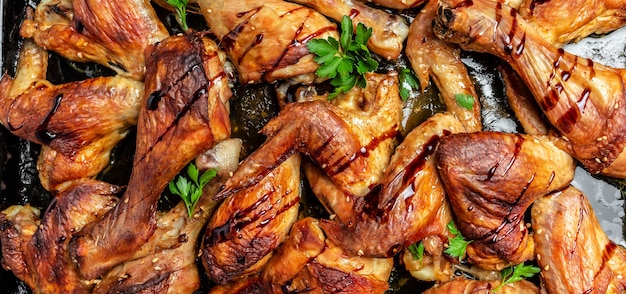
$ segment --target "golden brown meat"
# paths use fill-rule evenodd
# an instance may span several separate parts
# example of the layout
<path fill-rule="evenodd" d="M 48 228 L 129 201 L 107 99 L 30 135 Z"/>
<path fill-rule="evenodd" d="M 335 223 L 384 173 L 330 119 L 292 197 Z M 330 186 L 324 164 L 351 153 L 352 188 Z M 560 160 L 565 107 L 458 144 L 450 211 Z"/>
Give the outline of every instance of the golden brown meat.
<path fill-rule="evenodd" d="M 468 293 L 477 294 L 482 293 L 487 294 L 491 293 L 512 294 L 536 294 L 540 293 L 539 288 L 531 282 L 524 280 L 508 284 L 506 284 L 496 292 L 491 291 L 500 285 L 501 281 L 498 280 L 494 281 L 480 281 L 461 278 L 458 278 L 451 281 L 434 287 L 424 292 L 426 294 L 443 294 L 447 293 L 451 294 L 464 293 Z"/>
<path fill-rule="evenodd" d="M 367 45 L 371 51 L 387 59 L 397 59 L 400 55 L 403 48 L 403 44 L 409 32 L 409 28 L 405 19 L 398 15 L 388 13 L 382 10 L 370 7 L 358 1 L 344 0 L 296 0 L 293 1 L 308 6 L 333 19 L 341 23 L 342 16 L 347 15 L 352 19 L 354 27 L 361 23 L 367 27 L 372 29 L 372 34 Z"/>
<path fill-rule="evenodd" d="M 626 24 L 626 1 L 620 0 L 580 0 L 558 1 L 525 0 L 518 9 L 520 15 L 525 19 L 542 35 L 544 39 L 556 46 L 560 46 L 572 41 L 576 42 L 592 34 L 602 34 L 610 32 L 623 26 Z"/>
<path fill-rule="evenodd" d="M 294 154 L 256 184 L 234 194 L 225 199 L 212 217 L 206 229 L 202 242 L 201 252 L 203 264 L 209 277 L 213 282 L 223 285 L 236 278 L 258 272 L 264 266 L 271 254 L 285 239 L 298 216 L 300 197 L 300 162 L 302 157 L 298 154 Z"/>
<path fill-rule="evenodd" d="M 600 173 L 621 178 L 626 177 L 626 171 L 623 164 L 626 160 L 626 152 L 622 152 L 626 143 L 626 137 L 622 135 L 626 130 L 626 94 L 624 84 L 626 77 L 626 71 L 597 64 L 588 59 L 578 57 L 553 46 L 548 42 L 511 8 L 499 2 L 483 0 L 470 1 L 450 0 L 444 2 L 438 11 L 438 15 L 435 21 L 435 34 L 444 40 L 460 44 L 465 49 L 493 54 L 509 63 L 526 84 L 551 123 L 560 132 L 563 139 L 561 148 L 565 149 L 580 161 L 591 173 Z"/>
<path fill-rule="evenodd" d="M 344 251 L 325 238 L 317 220 L 312 218 L 304 218 L 295 223 L 286 242 L 275 253 L 265 268 L 262 275 L 263 282 L 271 293 L 382 293 L 389 287 L 387 283 L 393 266 L 393 259 L 365 258 L 352 255 Z"/>
<path fill-rule="evenodd" d="M 482 130 L 480 102 L 473 83 L 470 79 L 468 72 L 460 57 L 460 48 L 453 44 L 447 43 L 435 37 L 432 28 L 432 22 L 435 17 L 438 5 L 438 0 L 430 0 L 422 9 L 411 24 L 407 43 L 406 54 L 419 80 L 422 91 L 427 88 L 431 77 L 439 91 L 448 111 L 456 116 L 468 132 L 478 131 Z M 456 100 L 456 95 L 470 95 L 473 99 L 473 105 L 470 110 L 460 105 Z"/>
<path fill-rule="evenodd" d="M 150 45 L 162 40 L 168 36 L 168 32 L 158 18 L 149 1 L 145 0 L 121 0 L 109 1 L 87 0 L 42 0 L 37 7 L 34 20 L 25 20 L 20 33 L 24 38 L 33 38 L 37 44 L 49 50 L 55 51 L 65 58 L 80 62 L 95 62 L 111 68 L 121 75 L 138 80 L 143 80 L 145 68 L 144 49 Z"/>
<path fill-rule="evenodd" d="M 88 278 L 98 277 L 116 265 L 129 259 L 152 235 L 156 229 L 156 205 L 161 192 L 170 180 L 191 160 L 204 151 L 230 136 L 230 126 L 226 104 L 231 94 L 222 65 L 221 56 L 216 44 L 202 33 L 167 38 L 155 46 L 147 58 L 146 90 L 137 128 L 137 140 L 132 172 L 126 192 L 117 206 L 102 218 L 86 227 L 72 240 L 71 253 L 76 260 L 83 275 Z"/>
<path fill-rule="evenodd" d="M 211 168 L 217 170 L 217 176 L 204 188 L 202 197 L 198 200 L 193 213 L 193 217 L 189 218 L 186 206 L 182 201 L 175 207 L 159 216 L 157 221 L 158 227 L 152 237 L 134 255 L 131 260 L 117 266 L 107 273 L 96 286 L 93 293 L 191 293 L 200 287 L 200 279 L 196 262 L 198 251 L 199 238 L 206 223 L 218 204 L 213 198 L 226 178 L 237 168 L 239 154 L 242 146 L 241 139 L 229 139 L 219 143 L 213 148 L 197 158 L 198 167 L 201 171 Z"/>
<path fill-rule="evenodd" d="M 574 160 L 566 153 L 556 147 L 547 137 L 489 132 L 454 134 L 443 138 L 437 150 L 437 166 L 455 216 L 455 222 L 462 235 L 467 239 L 473 241 L 467 248 L 468 261 L 482 268 L 498 270 L 534 258 L 533 241 L 524 223 L 524 213 L 536 198 L 567 187 L 573 178 L 575 165 Z"/>
<path fill-rule="evenodd" d="M 587 198 L 582 192 L 573 187 L 537 199 L 531 210 L 532 224 L 536 246 L 537 262 L 542 269 L 541 274 L 542 287 L 548 293 L 623 293 L 626 289 L 626 282 L 623 278 L 626 273 L 626 249 L 610 241 L 601 227 Z"/>
<path fill-rule="evenodd" d="M 428 0 L 370 0 L 361 2 L 371 2 L 384 7 L 400 10 L 403 10 L 417 7 L 427 1 Z"/>
<path fill-rule="evenodd" d="M 127 134 L 130 128 L 136 124 L 143 92 L 143 84 L 123 77 L 101 77 L 58 85 L 54 85 L 44 79 L 47 68 L 47 52 L 29 40 L 25 40 L 21 53 L 15 79 L 5 74 L 0 82 L 0 122 L 15 135 L 27 140 L 44 145 L 38 164 L 39 175 L 43 186 L 50 191 L 61 189 L 60 184 L 76 179 L 93 177 L 108 165 L 111 151 Z"/>
<path fill-rule="evenodd" d="M 198 0 L 198 4 L 212 32 L 216 34 L 239 73 L 240 82 L 245 83 L 257 82 L 262 80 L 268 82 L 300 75 L 314 73 L 318 65 L 313 59 L 314 55 L 309 53 L 306 43 L 313 38 L 321 38 L 325 39 L 330 36 L 339 39 L 336 26 L 316 11 L 301 5 L 280 0 L 252 0 L 240 1 L 208 0 Z"/>
<path fill-rule="evenodd" d="M 380 74 L 370 74 L 366 75 L 367 85 L 366 89 L 354 88 L 347 94 L 359 97 L 359 109 L 344 109 L 328 102 L 319 100 L 289 104 L 261 130 L 269 138 L 260 148 L 244 160 L 232 178 L 228 180 L 223 191 L 217 197 L 225 197 L 256 183 L 294 153 L 301 152 L 316 161 L 337 186 L 348 195 L 359 197 L 366 195 L 381 180 L 383 169 L 387 166 L 394 147 L 394 140 L 399 128 L 401 112 L 401 100 L 399 96 L 397 74 L 392 72 L 386 75 Z"/>
<path fill-rule="evenodd" d="M 87 179 L 83 179 L 73 183 L 63 192 L 55 196 L 55 201 L 38 224 L 38 212 L 27 206 L 13 206 L 3 212 L 0 216 L 0 240 L 2 245 L 3 267 L 12 271 L 17 277 L 25 282 L 35 293 L 89 293 L 93 287 L 93 282 L 82 278 L 76 265 L 71 258 L 68 249 L 68 245 L 73 235 L 85 225 L 96 220 L 100 216 L 114 207 L 117 201 L 115 194 L 121 193 L 121 187 L 114 186 L 106 183 Z"/>
<path fill-rule="evenodd" d="M 320 224 L 330 240 L 351 254 L 362 256 L 391 257 L 406 247 L 431 234 L 439 234 L 443 236 L 447 234 L 445 219 L 451 219 L 445 211 L 440 211 L 446 203 L 444 189 L 437 172 L 433 155 L 441 138 L 453 133 L 464 132 L 463 126 L 452 114 L 436 114 L 414 129 L 396 149 L 382 179 L 380 187 L 367 196 L 355 199 L 352 210 L 356 219 L 350 223 L 340 220 L 321 220 Z"/>

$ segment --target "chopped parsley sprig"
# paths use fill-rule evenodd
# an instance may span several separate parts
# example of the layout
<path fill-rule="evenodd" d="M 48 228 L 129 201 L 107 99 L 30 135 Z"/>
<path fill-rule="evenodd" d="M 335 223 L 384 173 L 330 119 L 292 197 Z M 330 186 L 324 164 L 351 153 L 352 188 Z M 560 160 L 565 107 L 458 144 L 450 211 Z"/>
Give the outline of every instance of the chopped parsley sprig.
<path fill-rule="evenodd" d="M 504 285 L 517 282 L 531 277 L 540 272 L 540 268 L 536 267 L 532 265 L 525 265 L 523 262 L 514 266 L 508 267 L 504 269 L 500 273 L 502 279 L 501 284 L 492 290 L 492 291 L 496 292 L 501 289 Z"/>
<path fill-rule="evenodd" d="M 365 73 L 375 71 L 378 66 L 378 62 L 373 59 L 366 45 L 372 34 L 372 29 L 360 23 L 357 26 L 355 32 L 352 21 L 348 16 L 343 16 L 341 23 L 341 31 L 340 40 L 330 37 L 326 39 L 313 39 L 308 42 L 307 46 L 310 52 L 316 55 L 314 59 L 320 66 L 316 71 L 317 76 L 331 79 L 330 83 L 335 87 L 334 91 L 329 95 L 329 99 L 335 98 L 338 94 L 347 92 L 356 85 L 363 89 L 366 86 Z"/>
<path fill-rule="evenodd" d="M 466 94 L 456 94 L 455 97 L 455 99 L 458 105 L 471 111 L 474 105 L 474 98 L 472 95 Z"/>
<path fill-rule="evenodd" d="M 187 31 L 188 27 L 186 17 L 186 12 L 187 14 L 186 8 L 188 4 L 189 0 L 165 0 L 166 3 L 170 5 L 175 9 L 177 16 L 177 21 L 183 30 L 183 31 Z"/>
<path fill-rule="evenodd" d="M 460 233 L 456 227 L 453 221 L 450 221 L 447 225 L 448 230 L 451 234 L 455 236 L 448 238 L 448 247 L 443 251 L 447 254 L 453 257 L 458 258 L 460 262 L 465 257 L 467 246 L 473 241 L 469 240 L 466 240 Z"/>
<path fill-rule="evenodd" d="M 196 205 L 202 194 L 203 187 L 215 177 L 218 172 L 214 169 L 210 169 L 199 175 L 199 171 L 193 163 L 190 163 L 186 171 L 187 177 L 179 175 L 176 181 L 172 180 L 169 184 L 169 189 L 172 194 L 179 195 L 185 203 L 188 213 L 189 218 L 191 218 Z"/>
<path fill-rule="evenodd" d="M 421 261 L 422 263 L 425 247 L 424 249 L 424 245 L 421 241 L 411 245 L 407 248 L 411 254 L 413 258 L 413 260 L 419 260 L 421 264 Z"/>
<path fill-rule="evenodd" d="M 415 89 L 419 89 L 419 82 L 417 78 L 412 70 L 408 68 L 399 68 L 399 82 L 400 90 L 399 88 L 401 98 L 405 101 L 410 97 L 410 92 Z"/>

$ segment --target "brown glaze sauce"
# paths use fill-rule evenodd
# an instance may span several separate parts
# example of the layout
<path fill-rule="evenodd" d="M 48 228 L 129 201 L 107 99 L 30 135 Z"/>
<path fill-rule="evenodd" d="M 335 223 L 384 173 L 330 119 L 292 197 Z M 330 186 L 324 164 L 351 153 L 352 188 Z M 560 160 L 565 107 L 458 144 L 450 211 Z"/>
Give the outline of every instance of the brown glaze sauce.
<path fill-rule="evenodd" d="M 63 98 L 63 94 L 58 94 L 55 98 L 53 102 L 53 106 L 44 118 L 38 127 L 36 128 L 35 133 L 36 138 L 44 144 L 48 144 L 57 138 L 57 134 L 52 132 L 48 129 L 48 125 L 53 115 L 57 112 Z"/>

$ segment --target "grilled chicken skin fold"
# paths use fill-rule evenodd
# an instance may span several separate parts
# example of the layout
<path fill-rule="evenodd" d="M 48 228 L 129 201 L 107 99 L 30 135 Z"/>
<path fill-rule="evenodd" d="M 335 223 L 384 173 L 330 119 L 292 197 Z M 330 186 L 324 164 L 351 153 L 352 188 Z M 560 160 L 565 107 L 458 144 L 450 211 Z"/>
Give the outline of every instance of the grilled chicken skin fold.
<path fill-rule="evenodd" d="M 497 292 L 493 290 L 502 284 L 500 280 L 492 281 L 485 281 L 473 280 L 461 278 L 458 278 L 453 280 L 431 288 L 424 292 L 424 294 L 446 294 L 469 293 L 483 293 L 487 294 L 490 293 L 513 294 L 536 294 L 540 293 L 539 288 L 535 285 L 527 280 L 523 280 L 508 284 L 503 285 Z"/>
<path fill-rule="evenodd" d="M 231 94 L 222 65 L 223 60 L 217 45 L 202 33 L 167 38 L 148 51 L 144 100 L 138 121 L 136 149 L 132 172 L 126 192 L 117 206 L 102 218 L 86 227 L 71 241 L 71 253 L 78 263 L 81 272 L 87 279 L 100 276 L 116 265 L 129 259 L 152 235 L 156 229 L 156 208 L 160 193 L 170 180 L 190 161 L 206 150 L 230 136 L 230 125 L 226 104 Z"/>
<path fill-rule="evenodd" d="M 100 77 L 58 85 L 54 85 L 45 79 L 48 59 L 48 53 L 28 38 L 22 47 L 15 79 L 5 74 L 0 81 L 0 122 L 13 134 L 26 140 L 44 145 L 38 161 L 39 177 L 44 188 L 51 191 L 64 189 L 60 185 L 67 181 L 93 177 L 108 165 L 111 151 L 128 133 L 130 128 L 137 123 L 143 90 L 143 84 L 123 77 Z"/>
<path fill-rule="evenodd" d="M 626 130 L 626 94 L 624 84 L 626 77 L 626 71 L 597 64 L 590 60 L 573 55 L 553 46 L 536 31 L 513 9 L 499 2 L 482 0 L 470 1 L 442 1 L 434 25 L 435 34 L 443 40 L 460 44 L 463 49 L 493 54 L 507 62 L 520 76 L 526 84 L 551 123 L 560 133 L 563 140 L 559 145 L 575 157 L 591 172 L 621 178 L 626 177 L 624 148 L 626 139 L 623 135 Z"/>
<path fill-rule="evenodd" d="M 33 209 L 29 205 L 23 206 L 13 206 L 0 213 L 0 239 L 2 246 L 2 266 L 6 269 L 13 271 L 16 277 L 23 281 L 36 293 L 90 293 L 93 286 L 92 281 L 83 279 L 76 265 L 71 258 L 68 249 L 69 243 L 73 235 L 85 225 L 94 221 L 99 217 L 114 207 L 118 199 L 115 195 L 120 194 L 123 188 L 98 181 L 87 179 L 82 179 L 72 183 L 67 189 L 56 195 L 53 203 L 40 220 L 38 211 Z"/>
<path fill-rule="evenodd" d="M 532 228 L 535 232 L 534 236 L 538 265 L 542 268 L 541 275 L 541 281 L 542 289 L 549 293 L 624 293 L 626 289 L 626 282 L 623 278 L 626 273 L 626 249 L 610 241 L 601 227 L 589 202 L 588 198 L 580 191 L 572 186 L 566 189 L 537 199 L 531 210 Z"/>
<path fill-rule="evenodd" d="M 259 182 L 226 198 L 212 217 L 206 229 L 202 243 L 201 250 L 203 264 L 210 279 L 216 283 L 223 285 L 236 278 L 258 272 L 265 264 L 272 253 L 285 239 L 298 216 L 300 197 L 300 154 L 294 154 L 269 173 Z"/>
<path fill-rule="evenodd" d="M 314 55 L 309 52 L 306 43 L 313 38 L 324 38 L 331 37 L 339 39 L 336 25 L 332 23 L 317 11 L 301 5 L 280 0 L 251 0 L 241 1 L 209 0 L 198 0 L 199 7 L 210 29 L 220 40 L 223 47 L 238 70 L 240 82 L 245 83 L 264 81 L 269 82 L 315 72 L 319 65 L 313 60 Z"/>
<path fill-rule="evenodd" d="M 145 69 L 144 49 L 149 46 L 167 37 L 168 32 L 158 18 L 149 0 L 116 0 L 110 1 L 88 0 L 42 0 L 37 7 L 34 20 L 25 20 L 20 32 L 24 38 L 33 38 L 37 44 L 48 50 L 53 51 L 70 60 L 81 62 L 95 62 L 113 69 L 120 75 L 138 80 L 143 80 Z"/>
<path fill-rule="evenodd" d="M 467 260 L 481 268 L 498 270 L 534 258 L 534 243 L 523 220 L 526 209 L 539 197 L 567 187 L 574 176 L 575 162 L 571 156 L 556 147 L 547 137 L 493 132 L 480 132 L 476 133 L 454 134 L 442 139 L 437 150 L 437 166 L 455 216 L 455 224 L 464 238 L 474 241 L 467 247 Z"/>

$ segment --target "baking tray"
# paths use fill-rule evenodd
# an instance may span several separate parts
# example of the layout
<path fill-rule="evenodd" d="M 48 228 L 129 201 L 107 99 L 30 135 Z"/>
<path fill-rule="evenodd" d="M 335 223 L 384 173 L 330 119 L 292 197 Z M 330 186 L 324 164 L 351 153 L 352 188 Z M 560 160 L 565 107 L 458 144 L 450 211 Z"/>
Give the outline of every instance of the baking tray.
<path fill-rule="evenodd" d="M 36 174 L 35 164 L 39 149 L 37 145 L 16 138 L 0 127 L 0 210 L 10 205 L 28 203 L 45 208 L 51 196 L 40 187 Z M 486 129 L 496 131 L 515 132 L 519 131 L 519 125 L 509 111 L 505 102 L 502 82 L 493 65 L 493 57 L 478 54 L 464 53 L 463 59 L 475 81 L 484 108 L 483 119 Z M 590 199 L 601 225 L 611 240 L 625 247 L 623 220 L 624 216 L 624 196 L 626 192 L 623 181 L 599 178 L 591 175 L 579 166 L 572 184 L 586 193 Z M 24 9 L 28 5 L 35 7 L 36 2 L 25 0 L 3 0 L 0 9 L 0 30 L 2 34 L 0 41 L 0 67 L 3 73 L 14 74 L 20 44 L 19 27 Z M 607 35 L 589 37 L 576 44 L 566 46 L 564 50 L 592 59 L 596 62 L 615 67 L 626 68 L 626 27 Z M 76 73 L 76 64 L 67 63 L 53 54 L 50 60 L 49 80 L 57 83 L 81 78 L 82 73 Z M 0 268 L 0 294 L 31 293 L 30 289 L 9 272 Z M 417 281 L 410 281 L 402 286 L 393 284 L 393 292 L 415 293 L 418 287 L 425 286 Z M 436 105 L 420 111 L 428 113 L 440 110 Z M 85 65 L 84 69 L 94 65 Z"/>

